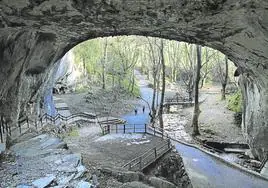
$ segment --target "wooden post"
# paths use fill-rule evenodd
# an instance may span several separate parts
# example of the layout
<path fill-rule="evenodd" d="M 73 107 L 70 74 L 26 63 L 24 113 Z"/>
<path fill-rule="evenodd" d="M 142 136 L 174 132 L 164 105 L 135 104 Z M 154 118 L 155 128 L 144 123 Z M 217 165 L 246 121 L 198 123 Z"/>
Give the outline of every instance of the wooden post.
<path fill-rule="evenodd" d="M 124 135 L 125 133 L 126 129 L 125 125 L 126 126 L 124 123 Z"/>
<path fill-rule="evenodd" d="M 40 118 L 41 128 L 43 126 L 42 117 Z"/>
<path fill-rule="evenodd" d="M 21 127 L 21 123 L 19 121 L 18 123 L 20 135 L 22 132 Z"/>
<path fill-rule="evenodd" d="M 155 146 L 154 150 L 155 158 L 157 158 L 157 151 Z"/>
<path fill-rule="evenodd" d="M 108 132 L 110 135 L 110 125 L 108 125 Z"/>
<path fill-rule="evenodd" d="M 3 133 L 5 133 L 5 127 L 4 123 L 3 116 L 1 116 L 1 124 Z"/>
<path fill-rule="evenodd" d="M 2 130 L 2 126 L 0 122 L 0 131 L 1 143 L 3 143 L 3 137 Z"/>
<path fill-rule="evenodd" d="M 6 121 L 5 123 L 6 128 L 6 132 L 7 136 L 9 133 L 8 129 L 8 125 Z"/>
<path fill-rule="evenodd" d="M 29 120 L 27 115 L 26 118 L 28 129 L 29 127 Z"/>
<path fill-rule="evenodd" d="M 139 168 L 141 172 L 142 169 L 142 157 L 140 157 L 139 160 Z"/>
<path fill-rule="evenodd" d="M 145 133 L 147 133 L 147 124 L 145 124 Z"/>
<path fill-rule="evenodd" d="M 35 125 L 37 131 L 37 122 L 35 118 Z"/>
<path fill-rule="evenodd" d="M 168 138 L 168 148 L 170 148 L 171 142 L 170 143 L 170 138 Z"/>
<path fill-rule="evenodd" d="M 12 125 L 8 126 L 9 132 L 10 137 L 12 134 L 11 130 L 11 126 Z"/>

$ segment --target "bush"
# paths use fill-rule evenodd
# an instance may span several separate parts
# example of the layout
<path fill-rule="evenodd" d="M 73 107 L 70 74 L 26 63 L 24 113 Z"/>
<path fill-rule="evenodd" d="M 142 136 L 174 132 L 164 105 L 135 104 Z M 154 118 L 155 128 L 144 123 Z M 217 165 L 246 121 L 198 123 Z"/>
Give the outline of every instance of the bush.
<path fill-rule="evenodd" d="M 227 108 L 232 111 L 237 112 L 242 112 L 242 94 L 240 90 L 238 90 L 238 91 L 228 97 L 228 101 Z"/>
<path fill-rule="evenodd" d="M 242 94 L 240 90 L 238 90 L 238 91 L 228 97 L 228 103 L 227 108 L 230 110 L 235 112 L 234 117 L 234 122 L 237 126 L 241 126 L 242 120 Z"/>

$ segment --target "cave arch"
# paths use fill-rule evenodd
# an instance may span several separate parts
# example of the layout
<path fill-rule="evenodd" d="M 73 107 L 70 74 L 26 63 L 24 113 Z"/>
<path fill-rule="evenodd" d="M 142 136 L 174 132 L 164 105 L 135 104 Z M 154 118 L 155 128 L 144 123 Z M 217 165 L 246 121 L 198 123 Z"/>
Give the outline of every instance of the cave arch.
<path fill-rule="evenodd" d="M 28 102 L 33 100 L 38 101 L 44 91 L 48 78 L 51 74 L 54 62 L 64 55 L 66 51 L 82 41 L 98 37 L 121 35 L 138 35 L 158 37 L 199 44 L 214 48 L 226 54 L 240 69 L 240 83 L 244 97 L 244 113 L 243 117 L 244 129 L 248 136 L 249 142 L 255 156 L 261 158 L 268 153 L 268 123 L 267 119 L 268 113 L 268 2 L 264 0 L 253 1 L 235 0 L 156 0 L 152 1 L 140 0 L 127 1 L 123 0 L 92 0 L 88 1 L 82 0 L 70 0 L 66 1 L 50 0 L 43 1 L 31 0 L 14 1 L 2 0 L 0 4 L 0 89 L 0 113 L 9 119 L 15 121 Z"/>

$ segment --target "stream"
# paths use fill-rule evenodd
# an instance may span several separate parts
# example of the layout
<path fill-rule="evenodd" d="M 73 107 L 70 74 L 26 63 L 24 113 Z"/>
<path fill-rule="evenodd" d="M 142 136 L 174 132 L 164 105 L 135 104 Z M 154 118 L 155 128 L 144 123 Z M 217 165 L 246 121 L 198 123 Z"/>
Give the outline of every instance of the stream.
<path fill-rule="evenodd" d="M 195 148 L 181 144 L 181 143 L 173 141 L 173 144 L 178 152 L 182 157 L 184 162 L 185 168 L 191 180 L 193 187 L 198 188 L 259 188 L 268 188 L 268 182 L 262 179 L 257 177 L 238 170 L 229 166 L 221 161 Z M 148 83 L 143 75 L 142 76 L 138 71 L 134 72 L 139 83 L 141 95 L 140 105 L 136 105 L 137 112 L 136 116 L 134 111 L 121 117 L 126 120 L 128 124 L 135 124 L 138 129 L 144 131 L 144 124 L 149 123 L 149 115 L 150 110 L 147 104 L 151 104 L 153 91 L 152 89 L 148 87 Z M 145 112 L 142 111 L 144 105 L 145 107 Z"/>

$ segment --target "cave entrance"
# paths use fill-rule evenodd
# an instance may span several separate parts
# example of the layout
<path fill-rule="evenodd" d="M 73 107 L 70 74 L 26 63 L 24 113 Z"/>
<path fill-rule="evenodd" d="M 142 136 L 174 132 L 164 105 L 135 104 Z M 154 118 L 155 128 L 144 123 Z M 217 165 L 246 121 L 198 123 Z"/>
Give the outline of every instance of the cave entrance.
<path fill-rule="evenodd" d="M 49 88 L 45 93 L 45 109 L 48 114 L 55 116 L 58 110 L 65 116 L 82 112 L 87 112 L 102 116 L 109 116 L 118 117 L 132 121 L 131 124 L 136 123 L 136 129 L 138 129 L 138 124 L 148 124 L 148 115 L 155 107 L 157 112 L 160 101 L 161 87 L 161 72 L 160 59 L 161 41 L 163 41 L 163 46 L 166 71 L 166 84 L 165 101 L 166 105 L 175 100 L 192 103 L 188 98 L 194 98 L 193 93 L 193 86 L 196 69 L 196 63 L 197 55 L 195 49 L 195 45 L 187 43 L 156 38 L 136 36 L 122 36 L 116 37 L 98 38 L 81 43 L 69 51 L 61 60 L 56 63 L 56 70 L 53 70 L 54 74 L 50 78 L 58 81 L 49 81 L 49 83 L 54 83 L 54 88 Z M 216 141 L 221 141 L 230 142 L 234 140 L 237 142 L 246 142 L 240 129 L 241 123 L 242 98 L 238 86 L 237 78 L 233 76 L 237 67 L 230 61 L 226 61 L 225 55 L 216 50 L 206 47 L 202 47 L 202 60 L 201 79 L 199 87 L 201 91 L 200 101 L 202 113 L 200 127 L 203 141 Z M 191 129 L 190 125 L 193 108 L 189 107 L 185 109 L 181 109 L 176 104 L 170 107 L 164 118 L 166 122 L 167 129 L 171 132 L 180 124 L 174 124 L 170 125 L 170 121 L 176 117 L 176 114 L 184 114 L 175 120 L 182 123 L 186 120 L 187 135 L 191 135 Z M 225 82 L 225 76 L 228 80 L 226 92 L 227 100 L 221 100 L 222 96 L 222 86 Z M 237 127 L 233 122 L 233 117 L 236 113 L 240 113 L 240 119 Z M 56 100 L 56 110 L 54 108 L 51 95 L 53 90 L 58 92 L 54 97 Z M 153 88 L 156 88 L 155 98 L 153 101 Z M 136 103 L 137 97 L 142 101 L 142 104 Z M 134 121 L 138 118 L 143 120 L 142 122 Z M 60 88 L 66 88 L 63 94 Z M 139 82 L 144 82 L 148 85 L 143 85 Z M 147 117 L 139 116 L 145 113 Z M 154 108 L 151 102 L 154 101 Z M 226 70 L 226 62 L 228 66 Z M 228 104 L 228 108 L 224 107 Z"/>
<path fill-rule="evenodd" d="M 268 152 L 268 143 L 267 139 L 268 125 L 267 91 L 268 86 L 267 51 L 268 42 L 267 37 L 267 4 L 266 0 L 239 2 L 218 0 L 214 1 L 183 1 L 179 2 L 175 0 L 163 1 L 147 1 L 137 0 L 129 2 L 123 0 L 115 1 L 84 1 L 77 0 L 64 2 L 48 1 L 41 2 L 33 1 L 26 2 L 1 1 L 0 5 L 2 13 L 0 21 L 1 38 L 0 53 L 1 66 L 0 89 L 0 96 L 1 114 L 11 121 L 19 120 L 19 115 L 23 113 L 27 104 L 40 100 L 43 88 L 49 76 L 47 72 L 55 61 L 61 57 L 71 48 L 80 42 L 98 37 L 124 35 L 138 35 L 158 37 L 193 43 L 211 47 L 220 51 L 238 66 L 242 91 L 244 97 L 243 104 L 243 127 L 254 155 L 261 159 L 265 157 Z"/>

